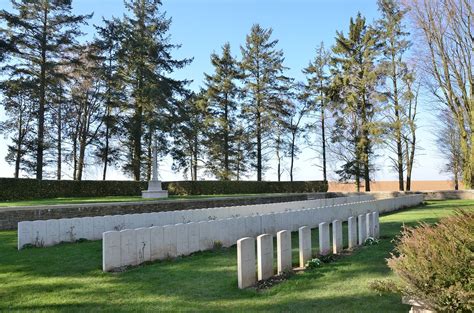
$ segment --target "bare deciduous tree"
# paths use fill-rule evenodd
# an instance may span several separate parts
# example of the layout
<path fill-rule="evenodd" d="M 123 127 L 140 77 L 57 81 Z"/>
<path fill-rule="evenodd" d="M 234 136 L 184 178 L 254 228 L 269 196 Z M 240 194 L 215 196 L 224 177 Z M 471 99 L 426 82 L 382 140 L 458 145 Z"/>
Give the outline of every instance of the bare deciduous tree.
<path fill-rule="evenodd" d="M 459 132 L 462 158 L 463 183 L 470 188 L 474 187 L 474 134 L 474 89 L 473 62 L 474 20 L 472 4 L 472 0 L 403 0 L 408 9 L 418 38 L 414 41 L 419 51 L 417 55 L 421 63 L 421 67 L 427 80 L 426 85 L 437 100 L 448 108 L 452 114 L 453 120 Z"/>

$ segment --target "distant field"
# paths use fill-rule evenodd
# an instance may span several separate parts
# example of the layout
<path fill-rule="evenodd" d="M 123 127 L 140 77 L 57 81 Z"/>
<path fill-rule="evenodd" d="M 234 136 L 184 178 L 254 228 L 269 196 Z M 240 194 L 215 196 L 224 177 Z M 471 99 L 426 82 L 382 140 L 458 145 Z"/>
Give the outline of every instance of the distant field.
<path fill-rule="evenodd" d="M 312 271 L 297 274 L 268 290 L 258 291 L 253 289 L 241 290 L 237 288 L 236 246 L 218 251 L 208 251 L 173 260 L 155 262 L 120 273 L 102 273 L 101 268 L 101 241 L 93 241 L 71 244 L 61 244 L 53 247 L 16 250 L 16 231 L 0 231 L 0 312 L 20 312 L 31 311 L 54 312 L 148 312 L 160 311 L 171 312 L 192 312 L 200 311 L 207 312 L 408 312 L 409 306 L 402 304 L 399 295 L 379 295 L 368 288 L 368 284 L 375 279 L 384 279 L 393 276 L 385 261 L 393 247 L 393 239 L 399 232 L 402 225 L 415 225 L 418 221 L 433 222 L 452 213 L 455 208 L 474 209 L 474 200 L 456 200 L 452 201 L 433 201 L 424 206 L 381 216 L 381 240 L 379 244 L 360 248 L 351 255 Z M 293 233 L 293 265 L 298 263 L 297 233 Z M 318 230 L 313 228 L 312 237 L 314 253 L 318 246 Z M 346 236 L 343 244 L 348 245 Z M 345 224 L 344 234 L 348 235 Z"/>
<path fill-rule="evenodd" d="M 432 181 L 412 181 L 411 190 L 412 191 L 441 190 L 454 190 L 454 182 L 445 180 L 446 181 Z M 371 191 L 398 191 L 399 189 L 398 181 L 376 181 L 370 183 Z M 351 183 L 329 182 L 328 192 L 355 192 L 355 185 Z M 360 189 L 363 190 L 363 185 Z"/>

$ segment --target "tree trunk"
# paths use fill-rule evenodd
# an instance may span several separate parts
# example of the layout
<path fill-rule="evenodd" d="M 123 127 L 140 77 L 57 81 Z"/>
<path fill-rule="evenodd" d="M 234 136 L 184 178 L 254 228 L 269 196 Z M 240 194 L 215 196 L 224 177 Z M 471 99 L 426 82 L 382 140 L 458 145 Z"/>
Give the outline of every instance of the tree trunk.
<path fill-rule="evenodd" d="M 147 139 L 147 170 L 146 177 L 147 181 L 150 181 L 152 176 L 152 144 L 153 140 L 151 132 L 150 133 Z"/>
<path fill-rule="evenodd" d="M 327 182 L 326 153 L 326 147 L 325 128 L 325 109 L 324 100 L 321 100 L 321 120 L 322 140 L 322 148 L 323 168 L 323 180 Z M 323 94 L 321 91 L 321 96 L 323 96 Z"/>
<path fill-rule="evenodd" d="M 43 165 L 44 143 L 44 130 L 45 114 L 46 92 L 46 57 L 47 43 L 48 9 L 46 5 L 43 14 L 43 23 L 41 43 L 41 57 L 39 89 L 39 97 L 38 120 L 37 141 L 36 174 L 36 179 L 42 180 L 43 176 Z"/>
<path fill-rule="evenodd" d="M 193 151 L 194 163 L 193 165 L 194 169 L 194 181 L 197 181 L 198 162 L 198 140 L 197 135 L 194 141 L 194 147 Z"/>
<path fill-rule="evenodd" d="M 20 165 L 21 161 L 21 156 L 22 136 L 22 132 L 23 124 L 21 115 L 20 114 L 19 121 L 18 133 L 17 144 L 15 162 L 15 167 L 14 178 L 19 178 Z"/>
<path fill-rule="evenodd" d="M 61 180 L 62 166 L 62 105 L 61 101 L 62 99 L 61 98 L 58 104 L 58 109 L 57 116 L 58 114 L 57 129 L 58 132 L 57 135 L 57 180 Z"/>
<path fill-rule="evenodd" d="M 110 126 L 110 117 L 111 119 L 110 112 L 110 104 L 107 105 L 106 122 L 105 138 L 104 157 L 103 155 L 104 162 L 103 171 L 103 175 L 102 180 L 106 180 L 107 169 L 108 165 L 109 153 L 109 146 Z"/>
<path fill-rule="evenodd" d="M 262 181 L 262 148 L 261 119 L 261 114 L 258 108 L 256 116 L 257 129 L 256 130 L 257 144 L 257 181 Z"/>
<path fill-rule="evenodd" d="M 82 180 L 84 165 L 85 158 L 86 142 L 87 138 L 86 137 L 86 133 L 84 132 L 81 136 L 79 144 L 79 150 L 78 169 L 77 180 L 81 181 Z"/>
<path fill-rule="evenodd" d="M 225 96 L 224 119 L 224 167 L 225 173 L 223 177 L 224 180 L 228 180 L 230 179 L 229 170 L 230 169 L 229 162 L 229 129 L 228 108 L 228 96 L 226 92 Z"/>
<path fill-rule="evenodd" d="M 290 155 L 291 156 L 290 163 L 290 181 L 293 182 L 293 174 L 294 164 L 295 150 L 296 132 L 297 131 L 293 131 L 292 134 L 291 148 Z"/>
<path fill-rule="evenodd" d="M 132 170 L 135 181 L 140 181 L 141 175 L 141 165 L 142 149 L 141 145 L 142 133 L 142 120 L 143 110 L 140 104 L 136 104 L 135 111 L 133 118 L 132 137 L 133 150 L 132 161 Z"/>

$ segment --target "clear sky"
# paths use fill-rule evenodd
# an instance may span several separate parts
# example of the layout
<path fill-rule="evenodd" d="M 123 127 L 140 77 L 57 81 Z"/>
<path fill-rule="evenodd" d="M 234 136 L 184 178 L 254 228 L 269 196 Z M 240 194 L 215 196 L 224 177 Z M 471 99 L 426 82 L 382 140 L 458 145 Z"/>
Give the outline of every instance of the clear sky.
<path fill-rule="evenodd" d="M 273 38 L 279 39 L 279 48 L 283 49 L 285 54 L 285 65 L 290 68 L 288 74 L 300 80 L 304 78 L 301 71 L 313 57 L 316 46 L 323 41 L 328 48 L 333 44 L 336 31 L 346 31 L 350 18 L 361 12 L 370 22 L 378 17 L 376 0 L 164 0 L 163 8 L 173 20 L 170 32 L 173 43 L 179 43 L 183 46 L 175 53 L 175 57 L 194 57 L 192 64 L 174 75 L 179 78 L 193 79 L 191 88 L 196 89 L 201 85 L 204 72 L 210 73 L 212 69 L 208 58 L 213 51 L 219 51 L 224 42 L 230 42 L 234 55 L 240 56 L 239 46 L 244 43 L 245 37 L 254 23 L 260 23 L 263 27 L 273 27 Z M 447 179 L 440 172 L 443 162 L 434 146 L 432 106 L 424 96 L 421 104 L 420 127 L 418 135 L 420 148 L 415 166 L 413 178 L 417 180 Z M 93 24 L 101 24 L 102 17 L 121 16 L 124 12 L 123 0 L 73 0 L 74 12 L 82 14 L 94 12 L 94 16 L 83 31 L 93 34 Z M 295 178 L 299 180 L 316 179 L 321 178 L 321 173 L 315 165 L 318 160 L 312 160 L 314 153 L 306 149 L 297 160 Z M 390 168 L 383 151 L 378 159 L 379 169 L 375 176 L 375 180 L 392 180 L 397 178 Z M 0 176 L 6 177 L 12 176 L 13 168 L 4 161 L 6 150 L 7 140 L 0 138 Z M 161 162 L 160 171 L 163 180 L 181 179 L 183 175 L 172 173 L 169 160 L 165 159 Z M 91 166 L 87 170 L 86 179 L 99 179 L 100 171 Z M 109 178 L 126 179 L 119 171 L 114 171 Z M 10 8 L 10 0 L 0 0 L 0 8 Z M 269 180 L 276 180 L 276 174 L 270 170 L 265 178 Z M 4 112 L 0 110 L 0 119 L 4 118 Z M 329 177 L 335 179 L 335 175 Z"/>

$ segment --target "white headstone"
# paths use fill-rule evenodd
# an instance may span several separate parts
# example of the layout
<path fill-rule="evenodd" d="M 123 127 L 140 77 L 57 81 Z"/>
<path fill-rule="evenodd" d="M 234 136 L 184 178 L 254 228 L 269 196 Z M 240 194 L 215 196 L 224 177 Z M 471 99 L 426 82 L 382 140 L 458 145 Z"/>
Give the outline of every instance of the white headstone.
<path fill-rule="evenodd" d="M 107 272 L 122 266 L 121 261 L 121 237 L 120 232 L 113 231 L 103 232 L 103 253 L 102 257 L 103 263 L 103 271 Z"/>
<path fill-rule="evenodd" d="M 59 219 L 60 237 L 60 242 L 72 242 L 76 240 L 76 231 L 71 219 Z"/>
<path fill-rule="evenodd" d="M 367 239 L 366 218 L 365 214 L 360 214 L 362 215 L 358 215 L 358 241 L 359 245 L 363 245 L 366 239 Z"/>
<path fill-rule="evenodd" d="M 37 247 L 44 247 L 46 243 L 46 221 L 42 220 L 36 220 L 38 221 L 33 221 L 32 226 L 33 245 Z"/>
<path fill-rule="evenodd" d="M 332 222 L 333 228 L 332 227 L 333 237 L 333 252 L 334 254 L 338 254 L 342 251 L 343 247 L 343 241 L 342 222 L 339 220 L 335 220 Z"/>
<path fill-rule="evenodd" d="M 18 250 L 22 249 L 24 245 L 28 244 L 32 244 L 33 240 L 32 229 L 32 222 L 28 221 L 23 221 L 18 223 Z"/>
<path fill-rule="evenodd" d="M 151 261 L 151 229 L 149 228 L 139 228 L 134 231 L 136 231 L 137 243 L 137 254 L 138 264 L 140 264 L 146 262 Z"/>
<path fill-rule="evenodd" d="M 325 222 L 321 223 L 320 222 L 318 226 L 319 234 L 319 254 L 322 255 L 327 255 L 330 251 L 330 239 L 329 228 L 329 224 Z"/>
<path fill-rule="evenodd" d="M 257 237 L 257 264 L 258 280 L 264 280 L 269 278 L 273 276 L 273 240 L 271 235 L 267 234 L 263 234 Z"/>
<path fill-rule="evenodd" d="M 372 213 L 367 213 L 366 216 L 366 225 L 367 237 L 374 237 L 374 224 L 373 217 Z"/>
<path fill-rule="evenodd" d="M 195 222 L 187 223 L 188 227 L 188 242 L 189 252 L 192 253 L 199 251 L 199 224 Z"/>
<path fill-rule="evenodd" d="M 177 228 L 173 225 L 165 225 L 163 228 L 163 238 L 165 251 L 167 255 L 167 257 L 169 257 L 173 258 L 177 256 Z"/>
<path fill-rule="evenodd" d="M 355 217 L 352 216 L 348 218 L 348 245 L 349 249 L 351 249 L 357 246 L 357 221 Z"/>
<path fill-rule="evenodd" d="M 117 231 L 120 231 L 125 229 L 125 219 L 123 215 L 113 215 L 112 218 L 113 229 Z"/>
<path fill-rule="evenodd" d="M 163 226 L 155 226 L 150 228 L 151 246 L 151 259 L 152 261 L 165 259 L 167 256 L 165 250 L 165 248 L 163 238 Z"/>
<path fill-rule="evenodd" d="M 121 260 L 122 266 L 134 266 L 138 264 L 137 245 L 137 235 L 135 230 L 129 230 L 124 230 L 120 231 L 121 241 Z"/>
<path fill-rule="evenodd" d="M 84 233 L 83 222 L 83 218 L 72 218 L 71 220 L 72 226 L 74 229 L 75 234 L 73 240 L 72 240 L 73 242 L 78 240 L 80 239 L 84 239 Z"/>
<path fill-rule="evenodd" d="M 98 240 L 102 239 L 102 235 L 105 231 L 105 217 L 101 216 L 97 216 L 93 217 L 93 234 L 94 240 Z"/>
<path fill-rule="evenodd" d="M 311 234 L 311 230 L 308 226 L 303 226 L 299 228 L 299 262 L 301 268 L 305 267 L 306 262 L 311 259 L 312 255 Z"/>
<path fill-rule="evenodd" d="M 237 241 L 237 256 L 238 278 L 238 287 L 241 289 L 249 287 L 256 283 L 256 277 L 255 264 L 256 260 L 255 253 L 255 242 L 254 238 L 246 237 Z"/>
<path fill-rule="evenodd" d="M 200 237 L 199 242 L 200 250 L 203 251 L 210 250 L 212 247 L 212 242 L 211 233 L 210 235 L 212 225 L 209 224 L 214 223 L 213 221 L 203 221 L 198 223 L 199 225 L 199 231 Z"/>
<path fill-rule="evenodd" d="M 58 244 L 60 241 L 60 239 L 59 220 L 56 219 L 46 220 L 46 230 L 47 234 L 46 239 L 45 246 L 52 246 Z"/>
<path fill-rule="evenodd" d="M 190 254 L 189 244 L 188 231 L 188 224 L 186 224 L 181 223 L 175 225 L 177 236 L 177 255 L 180 256 L 185 256 Z"/>
<path fill-rule="evenodd" d="M 83 219 L 82 217 L 83 225 L 83 237 L 81 237 L 88 240 L 92 240 L 94 239 L 93 222 L 93 218 L 91 217 L 84 217 Z"/>
<path fill-rule="evenodd" d="M 379 217 L 379 213 L 376 211 L 372 213 L 373 217 L 374 229 L 374 237 L 378 239 L 380 236 L 380 228 Z"/>
<path fill-rule="evenodd" d="M 278 274 L 283 273 L 292 269 L 292 259 L 291 236 L 291 232 L 284 230 L 280 230 L 282 231 L 277 232 L 277 268 Z"/>

